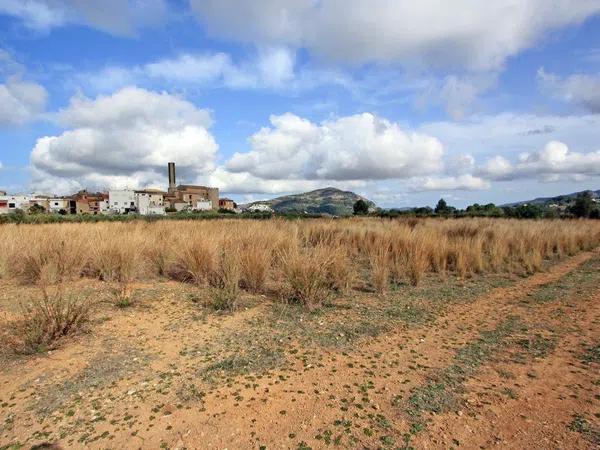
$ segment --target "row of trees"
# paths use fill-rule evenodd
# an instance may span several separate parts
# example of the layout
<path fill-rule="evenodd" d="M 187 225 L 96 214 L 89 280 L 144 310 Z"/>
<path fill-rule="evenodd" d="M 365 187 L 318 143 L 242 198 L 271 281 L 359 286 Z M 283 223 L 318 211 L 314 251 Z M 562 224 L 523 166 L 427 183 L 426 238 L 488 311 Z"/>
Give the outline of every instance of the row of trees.
<path fill-rule="evenodd" d="M 427 207 L 420 207 L 403 210 L 394 209 L 377 211 L 376 215 L 383 217 L 394 217 L 402 215 L 457 217 L 475 216 L 480 217 L 501 217 L 531 219 L 568 217 L 600 219 L 600 205 L 595 202 L 590 192 L 587 191 L 579 194 L 575 200 L 567 207 L 562 209 L 554 208 L 545 205 L 531 204 L 523 204 L 515 206 L 507 206 L 499 207 L 492 203 L 481 205 L 477 203 L 470 205 L 463 210 L 448 205 L 443 198 L 439 200 L 435 208 Z M 358 200 L 354 205 L 354 215 L 369 215 L 369 205 L 363 200 Z"/>

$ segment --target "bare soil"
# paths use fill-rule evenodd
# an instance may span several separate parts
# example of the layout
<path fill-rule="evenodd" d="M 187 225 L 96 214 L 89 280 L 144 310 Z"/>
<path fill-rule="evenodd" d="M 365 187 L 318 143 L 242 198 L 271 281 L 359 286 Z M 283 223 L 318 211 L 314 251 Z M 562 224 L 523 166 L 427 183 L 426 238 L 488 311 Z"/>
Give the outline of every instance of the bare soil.
<path fill-rule="evenodd" d="M 321 310 L 307 311 L 295 305 L 284 305 L 269 296 L 243 294 L 240 309 L 233 313 L 219 313 L 203 307 L 203 291 L 180 283 L 161 281 L 136 285 L 132 307 L 116 308 L 101 282 L 78 281 L 70 289 L 88 295 L 94 302 L 94 319 L 86 332 L 64 340 L 56 350 L 32 356 L 0 356 L 0 449 L 30 448 L 46 442 L 62 448 L 280 449 L 335 448 L 488 448 L 591 449 L 600 446 L 600 253 L 593 251 L 547 264 L 545 271 L 526 278 L 517 276 L 479 275 L 467 280 L 430 276 L 420 287 L 396 286 L 385 297 L 362 291 L 333 299 Z M 0 286 L 0 317 L 18 314 L 17 303 L 35 294 L 35 290 L 4 281 Z"/>

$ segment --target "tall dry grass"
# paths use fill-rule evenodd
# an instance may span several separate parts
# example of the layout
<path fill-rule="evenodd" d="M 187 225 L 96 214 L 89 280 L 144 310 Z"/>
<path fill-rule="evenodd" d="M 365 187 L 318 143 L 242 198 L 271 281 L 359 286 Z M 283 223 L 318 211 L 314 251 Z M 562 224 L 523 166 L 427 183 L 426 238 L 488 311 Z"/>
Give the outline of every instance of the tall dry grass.
<path fill-rule="evenodd" d="M 128 290 L 135 280 L 149 280 L 158 277 L 193 283 L 202 288 L 209 287 L 224 299 L 226 305 L 236 304 L 240 289 L 268 293 L 278 289 L 287 298 L 312 307 L 321 304 L 333 293 L 347 293 L 354 287 L 369 286 L 379 293 L 386 293 L 390 282 L 418 285 L 430 273 L 446 276 L 469 277 L 484 273 L 532 273 L 543 269 L 545 262 L 596 247 L 600 242 L 600 222 L 567 220 L 553 221 L 521 221 L 505 219 L 466 219 L 448 220 L 426 219 L 385 220 L 356 218 L 339 220 L 311 220 L 296 222 L 277 220 L 252 222 L 235 220 L 175 222 L 26 225 L 3 225 L 0 243 L 0 277 L 11 278 L 27 284 L 37 283 L 44 272 L 57 283 L 80 277 L 94 277 L 116 285 L 126 299 L 130 294 Z"/>
<path fill-rule="evenodd" d="M 88 298 L 82 295 L 68 292 L 64 283 L 57 283 L 49 278 L 55 275 L 45 268 L 37 281 L 38 291 L 29 301 L 20 303 L 20 316 L 7 322 L 0 336 L 3 350 L 19 354 L 30 354 L 42 352 L 54 348 L 61 339 L 77 332 L 89 321 L 91 305 Z"/>

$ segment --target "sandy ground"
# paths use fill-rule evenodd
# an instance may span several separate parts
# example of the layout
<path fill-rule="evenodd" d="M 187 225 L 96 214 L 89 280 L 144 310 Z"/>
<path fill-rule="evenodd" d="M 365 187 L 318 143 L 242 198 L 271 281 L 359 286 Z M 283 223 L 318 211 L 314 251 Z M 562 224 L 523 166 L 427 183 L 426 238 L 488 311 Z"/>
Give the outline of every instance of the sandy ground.
<path fill-rule="evenodd" d="M 426 286 L 406 300 L 407 289 L 391 293 L 383 300 L 367 292 L 339 300 L 340 307 L 329 312 L 306 315 L 280 309 L 270 299 L 249 295 L 240 310 L 230 314 L 215 313 L 195 304 L 192 289 L 169 281 L 136 286 L 141 298 L 130 308 L 118 309 L 97 294 L 97 307 L 88 332 L 66 340 L 54 351 L 28 357 L 3 357 L 0 373 L 0 448 L 30 448 L 45 441 L 66 448 L 308 449 L 313 448 L 492 448 L 586 449 L 600 446 L 600 364 L 597 357 L 600 340 L 600 253 L 588 252 L 555 263 L 545 271 L 526 278 L 517 277 L 474 289 L 470 280 L 454 284 L 454 300 L 445 302 L 444 283 Z M 374 333 L 380 321 L 358 323 L 352 308 L 398 301 L 407 301 L 393 325 Z M 33 291 L 4 282 L 0 313 L 15 315 L 15 299 L 33 295 Z M 311 337 L 312 330 L 334 325 L 342 331 L 325 341 Z M 101 292 L 100 283 L 81 281 L 73 288 Z M 417 403 L 415 393 L 423 394 L 426 402 Z M 420 318 L 417 311 L 427 311 L 427 320 Z M 348 329 L 357 335 L 351 340 Z"/>

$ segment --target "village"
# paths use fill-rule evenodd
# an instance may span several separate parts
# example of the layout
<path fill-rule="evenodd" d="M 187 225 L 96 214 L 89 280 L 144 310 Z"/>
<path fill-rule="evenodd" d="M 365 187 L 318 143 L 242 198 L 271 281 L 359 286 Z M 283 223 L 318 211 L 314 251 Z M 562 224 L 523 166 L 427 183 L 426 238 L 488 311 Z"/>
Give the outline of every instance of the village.
<path fill-rule="evenodd" d="M 167 191 L 153 188 L 108 190 L 108 192 L 90 192 L 84 189 L 72 195 L 66 196 L 59 196 L 43 194 L 19 194 L 9 195 L 5 192 L 0 191 L 0 214 L 7 214 L 22 211 L 26 213 L 81 214 L 101 215 L 120 214 L 156 215 L 161 216 L 171 212 L 194 211 L 202 211 L 241 212 L 237 205 L 232 199 L 219 197 L 219 189 L 215 187 L 182 184 L 177 186 L 176 180 L 175 163 L 171 162 L 168 165 L 168 175 L 169 183 Z M 248 206 L 247 210 L 253 212 L 273 212 L 269 205 L 258 203 Z"/>

